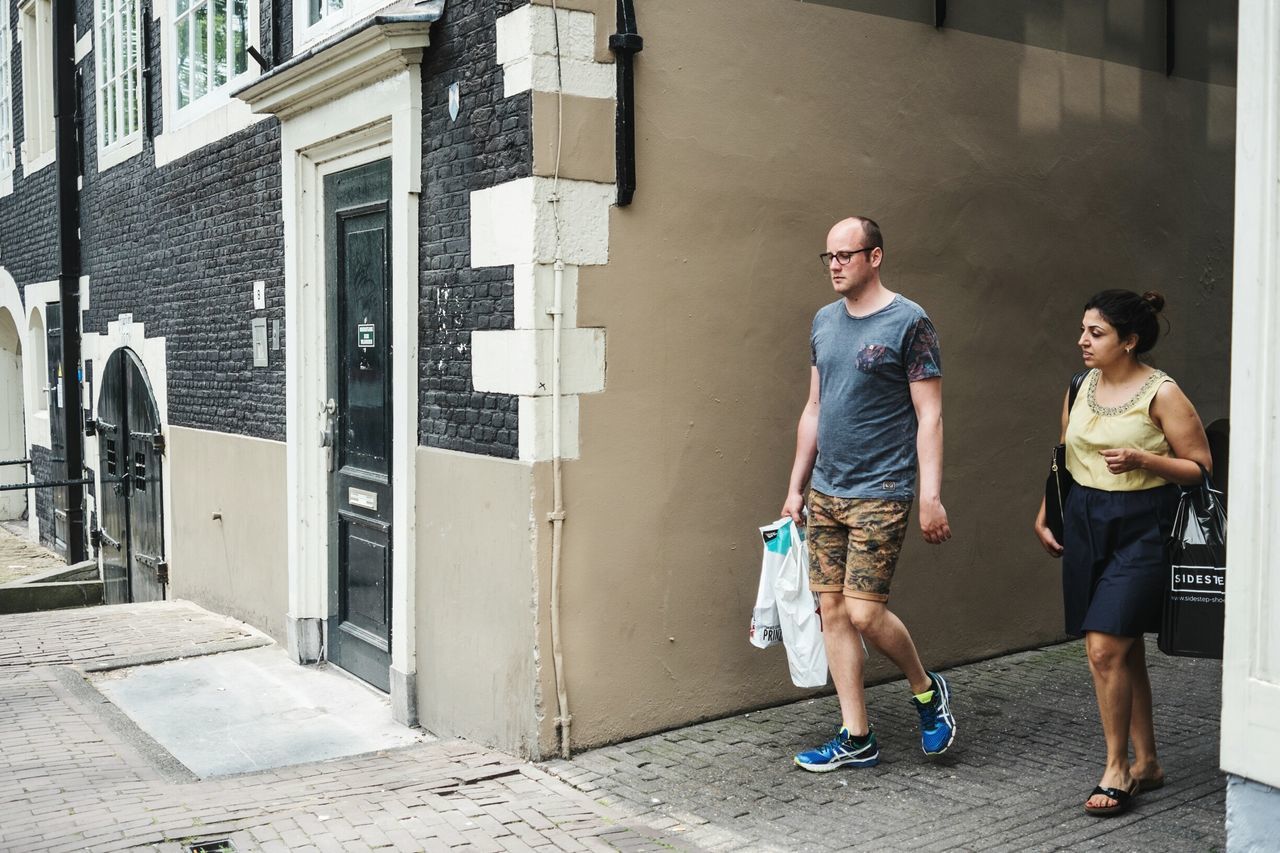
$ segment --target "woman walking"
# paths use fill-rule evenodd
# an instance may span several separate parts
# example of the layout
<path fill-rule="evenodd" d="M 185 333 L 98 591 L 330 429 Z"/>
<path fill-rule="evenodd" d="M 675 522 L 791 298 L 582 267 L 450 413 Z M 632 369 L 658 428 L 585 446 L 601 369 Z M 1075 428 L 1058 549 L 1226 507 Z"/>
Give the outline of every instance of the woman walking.
<path fill-rule="evenodd" d="M 1079 342 L 1087 374 L 1070 411 L 1064 398 L 1061 422 L 1068 470 L 1076 482 L 1064 505 L 1064 541 L 1059 543 L 1046 525 L 1043 501 L 1035 522 L 1035 531 L 1049 555 L 1062 557 L 1066 632 L 1084 638 L 1106 742 L 1106 762 L 1100 782 L 1084 803 L 1088 814 L 1103 816 L 1124 813 L 1136 793 L 1163 786 L 1164 775 L 1156 754 L 1151 689 L 1146 666 L 1143 633 L 1158 631 L 1168 566 L 1164 545 L 1171 531 L 1178 493 L 1176 484 L 1191 485 L 1201 481 L 1201 464 L 1208 470 L 1212 464 L 1205 430 L 1193 405 L 1170 377 L 1139 360 L 1157 341 L 1164 298 L 1159 294 L 1106 289 L 1086 302 Z"/>

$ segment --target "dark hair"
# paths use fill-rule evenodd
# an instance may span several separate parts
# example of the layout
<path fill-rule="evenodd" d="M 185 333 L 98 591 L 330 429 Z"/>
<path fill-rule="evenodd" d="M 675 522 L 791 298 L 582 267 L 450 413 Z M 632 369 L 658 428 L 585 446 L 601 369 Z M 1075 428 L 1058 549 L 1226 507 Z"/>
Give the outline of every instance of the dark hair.
<path fill-rule="evenodd" d="M 865 247 L 870 248 L 879 248 L 883 251 L 884 244 L 880 227 L 875 221 L 869 218 L 861 216 L 852 216 L 850 218 L 860 223 L 866 240 Z"/>
<path fill-rule="evenodd" d="M 1112 289 L 1098 292 L 1085 303 L 1084 310 L 1096 309 L 1116 331 L 1122 341 L 1133 333 L 1138 336 L 1136 353 L 1146 353 L 1154 347 L 1160 335 L 1158 315 L 1164 307 L 1165 299 L 1159 292 L 1148 291 L 1140 295 L 1132 290 Z"/>

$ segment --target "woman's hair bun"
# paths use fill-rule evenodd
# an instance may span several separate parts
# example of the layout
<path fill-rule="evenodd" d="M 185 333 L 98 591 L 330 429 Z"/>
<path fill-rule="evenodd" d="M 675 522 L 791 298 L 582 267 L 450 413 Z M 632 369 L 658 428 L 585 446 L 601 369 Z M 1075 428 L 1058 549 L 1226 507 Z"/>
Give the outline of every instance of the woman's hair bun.
<path fill-rule="evenodd" d="M 1165 299 L 1163 295 L 1155 291 L 1147 291 L 1142 294 L 1142 299 L 1148 303 L 1154 313 L 1161 312 L 1165 305 Z"/>

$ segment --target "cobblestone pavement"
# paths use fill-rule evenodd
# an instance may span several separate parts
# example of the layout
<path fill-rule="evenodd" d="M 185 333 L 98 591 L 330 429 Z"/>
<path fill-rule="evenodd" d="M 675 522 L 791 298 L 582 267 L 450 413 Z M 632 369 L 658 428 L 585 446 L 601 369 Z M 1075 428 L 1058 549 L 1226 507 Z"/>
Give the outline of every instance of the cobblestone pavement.
<path fill-rule="evenodd" d="M 236 776 L 199 780 L 143 734 L 86 681 L 86 671 L 263 645 L 270 640 L 242 624 L 180 601 L 0 617 L 0 851 L 184 851 L 193 843 L 227 838 L 237 851 L 479 850 L 743 850 L 747 851 L 870 850 L 1098 850 L 1187 851 L 1223 849 L 1224 782 L 1217 768 L 1219 667 L 1215 662 L 1166 658 L 1149 649 L 1167 787 L 1141 796 L 1133 813 L 1109 820 L 1087 818 L 1080 807 L 1100 770 L 1102 744 L 1082 649 L 1073 643 L 948 670 L 960 726 L 956 744 L 946 756 L 930 760 L 919 752 L 915 718 L 900 682 L 869 689 L 869 704 L 885 758 L 879 768 L 810 775 L 790 766 L 792 753 L 828 738 L 838 713 L 832 696 L 710 722 L 536 766 L 460 741 L 438 741 L 360 756 Z"/>
<path fill-rule="evenodd" d="M 460 741 L 437 741 L 400 749 L 237 776 L 198 780 L 152 742 L 86 682 L 84 671 L 236 649 L 270 642 L 252 629 L 182 602 L 94 608 L 0 617 L 0 850 L 61 852 L 126 850 L 185 851 L 191 843 L 228 839 L 237 851 L 402 851 L 661 850 L 669 847 L 613 819 L 610 810 L 538 768 Z"/>
<path fill-rule="evenodd" d="M 783 851 L 833 850 L 974 851 L 1207 851 L 1224 849 L 1224 777 L 1218 770 L 1219 662 L 1164 657 L 1148 643 L 1161 757 L 1169 782 L 1164 789 L 1142 794 L 1129 814 L 1105 820 L 1084 815 L 1081 805 L 1101 774 L 1104 748 L 1082 643 L 1075 642 L 948 670 L 958 724 L 957 742 L 946 755 L 931 759 L 920 752 L 916 717 L 901 681 L 869 689 L 868 705 L 884 759 L 878 767 L 811 775 L 791 765 L 792 754 L 829 739 L 840 719 L 834 696 L 701 724 L 545 764 L 550 772 L 651 830 L 665 832 L 681 846 L 718 850 Z"/>
<path fill-rule="evenodd" d="M 66 562 L 55 553 L 27 540 L 22 538 L 4 527 L 0 527 L 0 584 L 4 584 L 46 571 L 66 567 Z"/>

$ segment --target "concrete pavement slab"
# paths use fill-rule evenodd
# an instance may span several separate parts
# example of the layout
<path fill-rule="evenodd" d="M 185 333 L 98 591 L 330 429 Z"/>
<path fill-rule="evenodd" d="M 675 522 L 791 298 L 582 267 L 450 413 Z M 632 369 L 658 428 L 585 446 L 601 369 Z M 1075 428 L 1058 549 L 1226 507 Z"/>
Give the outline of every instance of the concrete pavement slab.
<path fill-rule="evenodd" d="M 92 680 L 96 688 L 196 775 L 204 778 L 360 754 L 411 745 L 427 736 L 394 722 L 386 696 L 329 666 L 298 666 L 283 649 L 273 646 L 96 673 Z"/>

